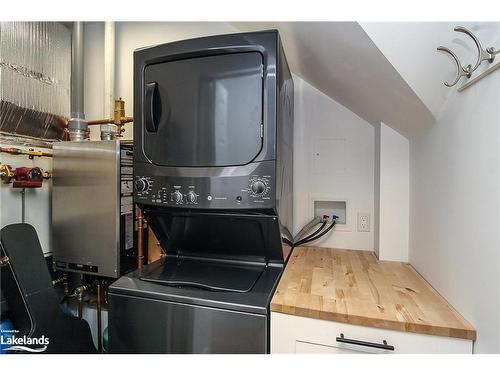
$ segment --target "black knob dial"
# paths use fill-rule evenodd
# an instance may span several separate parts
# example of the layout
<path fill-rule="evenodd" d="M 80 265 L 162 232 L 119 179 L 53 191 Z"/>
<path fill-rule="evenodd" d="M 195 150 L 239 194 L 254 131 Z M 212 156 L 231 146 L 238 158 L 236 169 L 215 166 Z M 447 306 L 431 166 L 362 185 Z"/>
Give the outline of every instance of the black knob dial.
<path fill-rule="evenodd" d="M 143 192 L 149 189 L 149 181 L 144 178 L 140 178 L 135 181 L 135 189 L 139 192 Z"/>
<path fill-rule="evenodd" d="M 181 192 L 177 191 L 176 190 L 173 194 L 174 201 L 177 203 L 182 203 L 183 198 L 183 194 Z"/>
<path fill-rule="evenodd" d="M 191 203 L 196 203 L 197 199 L 197 195 L 193 191 L 189 191 L 187 195 L 187 200 Z"/>
<path fill-rule="evenodd" d="M 259 195 L 260 195 L 264 193 L 266 189 L 266 185 L 263 181 L 259 180 L 256 181 L 251 184 L 251 189 L 254 194 Z"/>

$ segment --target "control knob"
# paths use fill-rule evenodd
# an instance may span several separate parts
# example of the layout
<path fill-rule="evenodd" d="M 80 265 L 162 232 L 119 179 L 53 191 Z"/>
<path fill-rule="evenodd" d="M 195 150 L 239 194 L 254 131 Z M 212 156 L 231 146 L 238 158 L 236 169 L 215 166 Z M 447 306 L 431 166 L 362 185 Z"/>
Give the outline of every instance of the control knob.
<path fill-rule="evenodd" d="M 266 185 L 262 180 L 257 180 L 252 183 L 251 188 L 252 192 L 256 195 L 262 195 L 265 191 L 267 186 Z"/>
<path fill-rule="evenodd" d="M 187 195 L 187 198 L 188 202 L 192 203 L 196 203 L 197 199 L 197 194 L 192 191 L 189 191 Z"/>
<path fill-rule="evenodd" d="M 147 179 L 143 178 L 140 178 L 135 181 L 135 187 L 136 191 L 141 192 L 147 191 L 149 187 L 149 183 Z"/>
<path fill-rule="evenodd" d="M 177 191 L 176 190 L 173 194 L 173 196 L 175 203 L 182 203 L 183 198 L 183 194 L 181 192 Z"/>

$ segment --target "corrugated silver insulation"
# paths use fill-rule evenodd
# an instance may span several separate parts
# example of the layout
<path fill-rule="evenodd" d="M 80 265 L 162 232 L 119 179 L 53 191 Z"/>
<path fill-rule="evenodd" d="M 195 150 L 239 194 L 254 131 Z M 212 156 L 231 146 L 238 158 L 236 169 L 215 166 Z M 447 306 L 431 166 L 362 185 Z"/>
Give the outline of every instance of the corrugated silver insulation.
<path fill-rule="evenodd" d="M 61 140 L 64 133 L 63 127 L 70 114 L 71 45 L 71 32 L 64 25 L 54 22 L 0 22 L 0 132 L 49 140 Z"/>

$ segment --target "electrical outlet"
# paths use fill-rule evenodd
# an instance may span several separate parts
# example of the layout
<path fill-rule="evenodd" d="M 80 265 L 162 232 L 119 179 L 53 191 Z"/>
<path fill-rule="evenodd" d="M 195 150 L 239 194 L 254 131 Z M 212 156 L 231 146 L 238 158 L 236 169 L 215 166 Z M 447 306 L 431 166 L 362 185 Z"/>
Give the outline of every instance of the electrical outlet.
<path fill-rule="evenodd" d="M 370 214 L 368 213 L 358 213 L 357 222 L 357 223 L 358 229 L 357 227 L 358 232 L 370 232 Z"/>

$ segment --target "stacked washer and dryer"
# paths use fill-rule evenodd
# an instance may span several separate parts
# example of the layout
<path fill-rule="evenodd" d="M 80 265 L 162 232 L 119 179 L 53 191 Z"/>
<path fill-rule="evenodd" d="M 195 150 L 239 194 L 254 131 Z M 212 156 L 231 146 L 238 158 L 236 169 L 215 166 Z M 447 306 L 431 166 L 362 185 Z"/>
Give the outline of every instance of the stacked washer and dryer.
<path fill-rule="evenodd" d="M 163 258 L 117 280 L 109 289 L 109 350 L 115 353 L 269 353 L 269 304 L 285 264 L 284 247 L 291 242 L 292 211 L 293 83 L 277 30 L 214 36 L 176 42 L 137 50 L 134 54 L 134 202 L 139 205 L 165 254 Z"/>

